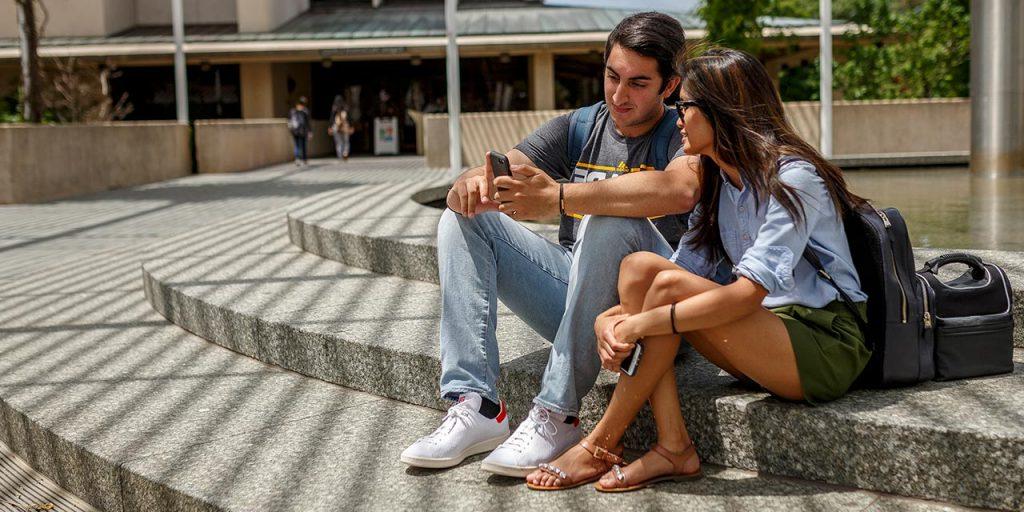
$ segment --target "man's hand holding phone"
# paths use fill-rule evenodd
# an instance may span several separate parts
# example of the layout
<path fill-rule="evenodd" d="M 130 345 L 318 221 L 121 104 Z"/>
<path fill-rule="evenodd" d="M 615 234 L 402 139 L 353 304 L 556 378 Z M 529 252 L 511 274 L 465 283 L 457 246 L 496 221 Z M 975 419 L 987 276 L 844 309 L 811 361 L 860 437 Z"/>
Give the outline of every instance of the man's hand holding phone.
<path fill-rule="evenodd" d="M 488 152 L 484 168 L 484 174 L 472 176 L 457 180 L 454 184 L 448 196 L 447 201 L 449 208 L 463 216 L 471 218 L 478 213 L 498 210 L 498 204 L 494 199 L 494 189 L 493 185 L 494 175 L 490 156 L 492 152 Z"/>
<path fill-rule="evenodd" d="M 553 217 L 559 213 L 559 184 L 546 173 L 540 169 L 526 165 L 512 165 L 511 170 L 512 175 L 507 177 L 497 176 L 494 183 L 498 190 L 497 198 L 500 203 L 498 209 L 516 220 L 536 220 Z"/>

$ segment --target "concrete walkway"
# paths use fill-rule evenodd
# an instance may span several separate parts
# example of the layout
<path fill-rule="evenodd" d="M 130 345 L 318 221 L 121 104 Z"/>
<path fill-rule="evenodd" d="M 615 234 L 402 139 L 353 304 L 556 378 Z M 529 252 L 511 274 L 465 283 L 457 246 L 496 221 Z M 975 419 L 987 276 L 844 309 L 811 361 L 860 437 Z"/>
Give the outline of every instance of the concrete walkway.
<path fill-rule="evenodd" d="M 397 462 L 397 454 L 415 438 L 434 428 L 442 412 L 353 390 L 271 366 L 212 343 L 173 324 L 155 312 L 143 294 L 142 263 L 213 258 L 228 270 L 301 250 L 288 242 L 285 218 L 289 206 L 322 192 L 362 187 L 403 190 L 414 184 L 443 182 L 443 171 L 424 169 L 418 158 L 354 159 L 343 166 L 325 162 L 300 171 L 289 165 L 236 175 L 201 176 L 48 204 L 0 207 L 0 440 L 37 470 L 101 510 L 282 510 L 548 508 L 771 510 L 948 510 L 956 507 L 860 490 L 709 466 L 709 478 L 697 483 L 668 485 L 629 496 L 602 496 L 585 487 L 565 493 L 530 493 L 517 481 L 481 473 L 478 458 L 450 471 L 413 471 Z M 243 344 L 248 333 L 235 330 L 226 336 Z M 260 231 L 278 225 L 281 236 L 269 237 Z M 263 299 L 257 296 L 238 296 L 240 304 Z M 210 318 L 209 326 L 232 325 Z"/>

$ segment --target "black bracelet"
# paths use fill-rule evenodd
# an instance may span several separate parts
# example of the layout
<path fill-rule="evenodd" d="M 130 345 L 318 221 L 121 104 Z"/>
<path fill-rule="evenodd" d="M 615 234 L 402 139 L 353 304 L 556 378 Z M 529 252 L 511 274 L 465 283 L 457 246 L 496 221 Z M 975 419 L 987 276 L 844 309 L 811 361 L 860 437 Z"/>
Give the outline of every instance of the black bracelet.
<path fill-rule="evenodd" d="M 564 207 L 564 183 L 559 183 L 559 210 L 561 217 L 566 215 Z"/>
<path fill-rule="evenodd" d="M 681 333 L 676 329 L 675 312 L 676 303 L 674 301 L 670 307 L 670 321 L 672 329 L 672 333 L 677 335 Z"/>

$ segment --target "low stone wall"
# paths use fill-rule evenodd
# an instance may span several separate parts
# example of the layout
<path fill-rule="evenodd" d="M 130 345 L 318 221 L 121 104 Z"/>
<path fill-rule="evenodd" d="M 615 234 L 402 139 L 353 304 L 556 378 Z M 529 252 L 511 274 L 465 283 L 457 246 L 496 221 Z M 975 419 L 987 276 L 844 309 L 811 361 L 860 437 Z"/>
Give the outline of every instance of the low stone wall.
<path fill-rule="evenodd" d="M 64 125 L 34 125 L 20 124 L 0 125 L 0 204 L 40 202 L 107 190 L 157 182 L 191 174 L 190 131 L 188 126 L 170 122 L 160 122 L 124 122 Z"/>
<path fill-rule="evenodd" d="M 966 152 L 970 151 L 970 100 L 966 98 L 944 99 L 855 101 L 838 101 L 833 105 L 833 153 L 838 156 L 902 153 L 931 153 L 961 151 Z M 820 137 L 820 106 L 818 102 L 790 102 L 785 105 L 788 117 L 798 132 L 809 142 L 818 148 Z"/>
<path fill-rule="evenodd" d="M 196 159 L 199 173 L 216 173 L 246 171 L 270 165 L 291 161 L 293 157 L 293 139 L 287 127 L 286 119 L 232 119 L 195 121 Z M 309 157 L 333 154 L 333 143 L 326 133 L 327 126 L 326 121 L 313 121 L 313 139 L 309 144 L 307 149 Z"/>
<path fill-rule="evenodd" d="M 970 151 L 970 100 L 965 98 L 945 99 L 870 101 L 838 101 L 833 104 L 834 155 L 841 156 L 928 153 Z M 484 153 L 489 149 L 508 150 L 547 120 L 568 111 L 523 111 L 525 112 L 468 113 L 461 116 L 464 166 L 482 165 Z M 445 167 L 449 166 L 447 114 L 429 114 L 424 117 L 424 146 L 428 166 Z M 788 117 L 797 131 L 809 142 L 818 148 L 820 135 L 820 108 L 818 102 L 790 102 L 785 105 Z"/>

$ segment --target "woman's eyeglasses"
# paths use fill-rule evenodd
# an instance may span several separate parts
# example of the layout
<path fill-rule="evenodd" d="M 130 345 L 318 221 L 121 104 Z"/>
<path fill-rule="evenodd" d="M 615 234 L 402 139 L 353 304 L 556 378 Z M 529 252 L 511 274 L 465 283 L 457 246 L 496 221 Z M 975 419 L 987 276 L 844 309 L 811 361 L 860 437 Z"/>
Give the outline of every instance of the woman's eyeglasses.
<path fill-rule="evenodd" d="M 700 104 L 694 100 L 679 100 L 675 102 L 675 107 L 678 113 L 679 118 L 683 119 L 686 109 L 690 107 L 695 107 L 700 108 Z"/>

